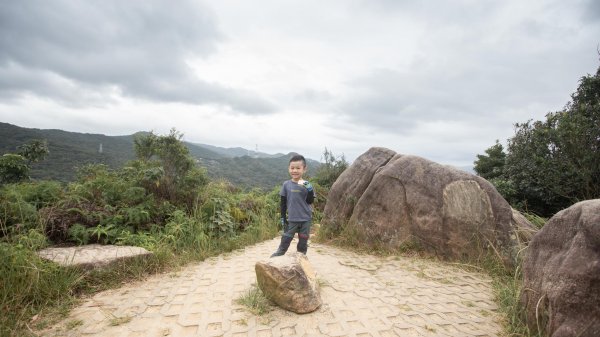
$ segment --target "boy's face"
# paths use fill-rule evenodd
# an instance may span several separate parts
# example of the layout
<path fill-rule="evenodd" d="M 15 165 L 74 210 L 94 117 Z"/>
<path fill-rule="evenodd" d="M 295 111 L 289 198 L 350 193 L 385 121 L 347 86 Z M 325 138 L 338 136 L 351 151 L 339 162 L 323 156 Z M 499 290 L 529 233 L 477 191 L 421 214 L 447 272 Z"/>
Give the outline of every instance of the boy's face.
<path fill-rule="evenodd" d="M 289 168 L 288 166 L 289 173 L 293 181 L 297 182 L 298 181 L 302 178 L 302 176 L 306 171 L 306 167 L 303 163 L 302 161 L 293 161 L 289 163 Z"/>

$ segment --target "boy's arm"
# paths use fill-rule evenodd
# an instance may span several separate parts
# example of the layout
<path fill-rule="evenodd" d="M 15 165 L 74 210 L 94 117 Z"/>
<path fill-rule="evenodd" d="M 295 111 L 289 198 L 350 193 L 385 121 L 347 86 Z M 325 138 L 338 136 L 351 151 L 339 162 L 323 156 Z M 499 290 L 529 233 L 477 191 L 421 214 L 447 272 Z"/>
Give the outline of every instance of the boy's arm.
<path fill-rule="evenodd" d="M 280 204 L 281 220 L 281 224 L 284 225 L 288 222 L 287 219 L 287 199 L 285 196 L 281 196 Z"/>
<path fill-rule="evenodd" d="M 302 185 L 304 185 L 308 192 L 306 197 L 306 201 L 309 205 L 313 203 L 315 198 L 315 194 L 314 189 L 311 183 L 307 181 L 302 181 Z"/>

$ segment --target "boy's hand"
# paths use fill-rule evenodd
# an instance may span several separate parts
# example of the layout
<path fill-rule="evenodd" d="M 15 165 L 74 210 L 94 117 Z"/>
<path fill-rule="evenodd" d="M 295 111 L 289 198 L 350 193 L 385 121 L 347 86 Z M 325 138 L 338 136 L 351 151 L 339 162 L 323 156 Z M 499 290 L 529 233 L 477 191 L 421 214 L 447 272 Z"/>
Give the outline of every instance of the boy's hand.
<path fill-rule="evenodd" d="M 282 225 L 282 230 L 285 232 L 287 229 L 287 223 L 288 223 L 286 219 L 287 218 L 281 218 L 280 221 L 281 227 Z"/>
<path fill-rule="evenodd" d="M 309 192 L 311 192 L 313 189 L 313 187 L 311 183 L 307 181 L 302 181 L 302 184 L 306 187 Z"/>

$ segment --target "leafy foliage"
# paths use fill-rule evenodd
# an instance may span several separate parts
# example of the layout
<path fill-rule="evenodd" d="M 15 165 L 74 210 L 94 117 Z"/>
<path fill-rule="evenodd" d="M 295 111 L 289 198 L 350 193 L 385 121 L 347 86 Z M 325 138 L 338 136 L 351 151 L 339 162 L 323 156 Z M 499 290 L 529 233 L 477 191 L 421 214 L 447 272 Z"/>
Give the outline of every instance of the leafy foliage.
<path fill-rule="evenodd" d="M 23 156 L 16 154 L 4 154 L 0 159 L 0 184 L 16 183 L 25 180 L 29 179 L 29 167 L 26 160 Z"/>
<path fill-rule="evenodd" d="M 2 184 L 15 183 L 29 179 L 30 163 L 42 160 L 48 153 L 48 148 L 46 142 L 39 140 L 32 140 L 29 143 L 19 146 L 19 153 L 7 153 L 0 157 L 0 185 Z"/>
<path fill-rule="evenodd" d="M 476 171 L 485 178 L 490 178 L 500 192 L 515 206 L 541 215 L 548 216 L 578 201 L 600 197 L 600 67 L 594 75 L 588 75 L 581 78 L 576 92 L 572 94 L 572 99 L 562 111 L 548 113 L 544 121 L 530 121 L 515 124 L 515 135 L 509 139 L 506 158 L 502 167 L 502 148 L 498 143 L 487 150 L 487 156 L 478 155 L 476 163 Z"/>
<path fill-rule="evenodd" d="M 49 154 L 49 151 L 47 141 L 43 140 L 35 139 L 19 147 L 19 154 L 28 160 L 28 164 L 42 160 Z"/>
<path fill-rule="evenodd" d="M 314 180 L 320 185 L 325 188 L 329 189 L 341 174 L 342 172 L 346 170 L 349 164 L 345 159 L 344 155 L 339 156 L 335 156 L 333 152 L 325 148 L 323 154 L 322 159 L 324 163 L 318 168 L 314 176 Z"/>
<path fill-rule="evenodd" d="M 35 206 L 25 200 L 24 196 L 17 191 L 11 189 L 10 186 L 4 186 L 0 191 L 0 199 L 1 203 L 0 214 L 0 219 L 3 233 L 6 234 L 7 230 L 11 226 L 17 226 L 35 221 L 37 217 Z"/>
<path fill-rule="evenodd" d="M 137 137 L 134 142 L 136 156 L 145 166 L 142 171 L 147 183 L 143 186 L 154 194 L 166 199 L 175 204 L 184 203 L 189 206 L 193 201 L 193 190 L 198 187 L 206 184 L 207 180 L 204 170 L 195 165 L 195 160 L 190 156 L 188 148 L 181 141 L 183 135 L 173 128 L 168 136 L 158 136 L 152 133 Z"/>
<path fill-rule="evenodd" d="M 506 154 L 504 153 L 503 146 L 496 139 L 496 144 L 485 150 L 486 155 L 477 155 L 477 159 L 474 163 L 474 169 L 477 174 L 482 177 L 489 180 L 495 178 L 501 177 L 504 172 L 504 167 L 506 159 Z"/>

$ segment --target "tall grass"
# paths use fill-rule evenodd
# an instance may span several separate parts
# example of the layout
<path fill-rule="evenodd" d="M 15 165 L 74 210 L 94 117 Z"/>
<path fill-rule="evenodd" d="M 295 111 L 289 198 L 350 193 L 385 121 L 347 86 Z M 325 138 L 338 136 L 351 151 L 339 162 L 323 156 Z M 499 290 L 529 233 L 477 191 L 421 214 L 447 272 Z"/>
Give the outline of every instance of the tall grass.
<path fill-rule="evenodd" d="M 82 279 L 82 272 L 76 269 L 60 267 L 52 263 L 41 260 L 31 249 L 14 244 L 0 243 L 0 313 L 0 336 L 13 336 L 27 335 L 30 328 L 28 324 L 32 317 L 44 308 L 51 307 L 57 308 L 62 306 L 71 304 L 73 300 L 73 290 Z"/>
<path fill-rule="evenodd" d="M 520 302 L 520 296 L 523 284 L 523 278 L 521 266 L 521 261 L 519 260 L 514 270 L 507 268 L 496 255 L 489 255 L 476 264 L 492 278 L 492 287 L 494 294 L 495 301 L 498 305 L 499 311 L 503 316 L 502 322 L 506 336 L 525 337 L 539 337 L 539 334 L 530 330 L 526 323 L 524 309 Z"/>
<path fill-rule="evenodd" d="M 36 331 L 46 327 L 67 314 L 69 308 L 76 303 L 80 296 L 120 286 L 125 281 L 139 279 L 151 274 L 173 270 L 192 262 L 247 246 L 277 236 L 275 199 L 270 195 L 249 194 L 239 192 L 222 194 L 227 204 L 220 210 L 235 214 L 229 217 L 229 222 L 221 225 L 231 226 L 232 230 L 221 231 L 218 227 L 211 226 L 215 218 L 203 210 L 215 194 L 223 192 L 219 186 L 214 186 L 215 191 L 205 191 L 204 198 L 199 198 L 191 211 L 176 210 L 169 215 L 164 226 L 153 226 L 146 231 L 120 231 L 115 239 L 117 243 L 141 246 L 153 252 L 150 257 L 121 261 L 99 270 L 85 270 L 60 266 L 39 258 L 35 251 L 47 244 L 42 221 L 38 221 L 37 228 L 31 229 L 31 225 L 21 230 L 14 226 L 10 230 L 11 235 L 0 236 L 0 325 L 0 336 L 34 336 Z M 244 210 L 230 211 L 241 206 Z"/>

